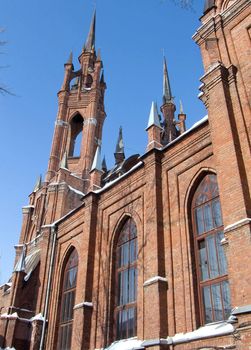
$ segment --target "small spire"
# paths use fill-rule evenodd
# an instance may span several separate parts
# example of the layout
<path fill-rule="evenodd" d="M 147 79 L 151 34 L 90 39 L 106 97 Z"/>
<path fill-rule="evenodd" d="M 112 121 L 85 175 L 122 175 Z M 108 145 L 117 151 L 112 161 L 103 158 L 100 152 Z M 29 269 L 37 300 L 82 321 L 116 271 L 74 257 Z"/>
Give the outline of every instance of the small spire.
<path fill-rule="evenodd" d="M 119 134 L 118 138 L 114 155 L 115 157 L 116 164 L 118 164 L 122 162 L 125 158 L 124 149 L 123 137 L 122 132 L 122 127 L 120 127 L 119 130 Z"/>
<path fill-rule="evenodd" d="M 41 174 L 38 178 L 34 188 L 33 191 L 34 192 L 38 191 L 42 186 L 42 178 Z"/>
<path fill-rule="evenodd" d="M 164 56 L 163 69 L 163 104 L 170 102 L 173 103 L 173 97 L 172 95 L 170 83 L 168 73 L 166 59 Z"/>
<path fill-rule="evenodd" d="M 180 114 L 184 114 L 183 104 L 182 103 L 181 98 L 180 100 Z"/>
<path fill-rule="evenodd" d="M 92 20 L 90 27 L 89 33 L 86 42 L 85 47 L 86 51 L 90 52 L 91 51 L 95 48 L 95 34 L 96 16 L 96 11 L 95 9 Z"/>
<path fill-rule="evenodd" d="M 124 153 L 124 147 L 123 138 L 122 131 L 122 127 L 120 126 L 119 130 L 119 134 L 116 146 L 116 148 L 115 152 L 118 153 Z"/>
<path fill-rule="evenodd" d="M 67 153 L 65 152 L 60 163 L 60 168 L 63 168 L 68 169 L 68 166 Z"/>
<path fill-rule="evenodd" d="M 149 118 L 148 122 L 147 129 L 151 126 L 154 125 L 160 127 L 161 127 L 160 123 L 159 114 L 158 116 L 157 106 L 156 102 L 152 102 L 151 106 L 150 115 L 149 113 Z"/>
<path fill-rule="evenodd" d="M 102 171 L 101 154 L 101 148 L 98 144 L 95 154 L 94 159 L 92 164 L 91 171 L 96 170 Z"/>
<path fill-rule="evenodd" d="M 102 170 L 105 172 L 107 172 L 107 166 L 105 157 L 104 155 L 102 162 Z"/>
<path fill-rule="evenodd" d="M 71 51 L 68 59 L 67 64 L 72 64 L 73 60 L 73 52 Z"/>
<path fill-rule="evenodd" d="M 26 251 L 26 247 L 27 246 L 23 245 L 23 249 L 19 259 L 14 269 L 14 272 L 25 272 L 26 265 L 25 260 Z"/>

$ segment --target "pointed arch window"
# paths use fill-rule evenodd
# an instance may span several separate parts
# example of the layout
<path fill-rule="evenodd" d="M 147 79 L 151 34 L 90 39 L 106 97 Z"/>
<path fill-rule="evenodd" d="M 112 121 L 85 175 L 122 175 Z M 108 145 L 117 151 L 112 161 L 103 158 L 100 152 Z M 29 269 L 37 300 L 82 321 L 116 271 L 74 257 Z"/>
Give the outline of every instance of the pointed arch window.
<path fill-rule="evenodd" d="M 194 195 L 192 202 L 192 215 L 197 272 L 198 285 L 200 304 L 200 312 L 203 323 L 208 323 L 223 320 L 228 318 L 231 312 L 230 293 L 228 280 L 227 263 L 221 241 L 224 237 L 220 200 L 216 174 L 208 174 L 203 179 L 199 185 Z"/>
<path fill-rule="evenodd" d="M 115 340 L 130 338 L 137 334 L 137 230 L 135 222 L 132 218 L 128 218 L 122 227 L 120 231 L 116 248 L 116 285 L 114 318 L 115 320 Z"/>
<path fill-rule="evenodd" d="M 75 248 L 71 253 L 69 257 L 64 270 L 62 290 L 61 293 L 61 305 L 59 319 L 58 339 L 57 346 L 57 350 L 70 350 L 71 348 L 72 329 L 73 323 L 73 310 L 75 302 L 76 285 L 78 266 L 78 254 Z"/>
<path fill-rule="evenodd" d="M 72 157 L 80 157 L 81 152 L 81 148 L 83 132 L 83 119 L 81 115 L 79 114 L 78 114 L 73 117 L 73 118 L 70 125 L 71 125 L 71 135 L 69 152 L 69 156 Z"/>

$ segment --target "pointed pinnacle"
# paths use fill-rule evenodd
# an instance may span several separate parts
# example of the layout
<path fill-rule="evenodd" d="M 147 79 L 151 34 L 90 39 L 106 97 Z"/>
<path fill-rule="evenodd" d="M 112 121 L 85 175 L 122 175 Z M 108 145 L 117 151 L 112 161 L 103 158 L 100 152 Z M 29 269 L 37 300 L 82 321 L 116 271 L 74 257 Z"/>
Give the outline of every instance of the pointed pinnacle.
<path fill-rule="evenodd" d="M 170 83 L 168 73 L 166 59 L 164 56 L 163 69 L 163 103 L 172 102 L 173 102 L 173 98 L 172 96 Z"/>
<path fill-rule="evenodd" d="M 182 103 L 181 98 L 180 100 L 180 114 L 184 114 L 183 104 Z"/>
<path fill-rule="evenodd" d="M 122 127 L 120 126 L 119 130 L 119 134 L 116 146 L 116 148 L 115 152 L 118 153 L 124 153 L 124 147 L 123 138 L 122 131 Z"/>
<path fill-rule="evenodd" d="M 102 162 L 102 170 L 105 172 L 107 172 L 107 166 L 105 157 L 104 155 Z"/>
<path fill-rule="evenodd" d="M 67 153 L 65 152 L 60 163 L 60 168 L 63 168 L 68 169 L 68 168 Z"/>
<path fill-rule="evenodd" d="M 95 154 L 94 159 L 92 164 L 91 171 L 96 170 L 102 171 L 101 156 L 101 148 L 98 144 Z"/>
<path fill-rule="evenodd" d="M 95 9 L 92 20 L 90 27 L 89 33 L 87 38 L 85 46 L 86 50 L 86 51 L 91 52 L 95 47 L 95 34 L 96 16 L 96 11 Z"/>
<path fill-rule="evenodd" d="M 33 191 L 34 192 L 38 191 L 41 187 L 42 185 L 42 178 L 40 174 L 39 178 L 38 178 L 34 188 Z"/>
<path fill-rule="evenodd" d="M 151 126 L 154 125 L 160 127 L 161 127 L 158 113 L 157 109 L 157 105 L 156 102 L 152 102 L 151 107 L 149 118 L 148 122 L 147 129 Z"/>
<path fill-rule="evenodd" d="M 73 52 L 71 51 L 68 59 L 67 64 L 72 64 L 73 60 Z"/>

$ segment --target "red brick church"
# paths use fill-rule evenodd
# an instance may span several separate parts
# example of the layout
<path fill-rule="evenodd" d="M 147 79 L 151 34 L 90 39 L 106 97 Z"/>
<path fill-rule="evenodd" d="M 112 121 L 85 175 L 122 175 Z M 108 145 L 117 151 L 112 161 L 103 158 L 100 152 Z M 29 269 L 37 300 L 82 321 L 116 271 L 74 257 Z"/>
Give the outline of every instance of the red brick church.
<path fill-rule="evenodd" d="M 206 0 L 200 27 L 192 38 L 200 47 L 204 66 L 199 95 L 209 114 L 187 130 L 185 124 L 186 116 L 182 108 L 177 115 L 165 61 L 163 75 L 163 102 L 159 111 L 153 102 L 147 127 L 148 141 L 145 154 L 125 158 L 122 133 L 120 129 L 115 154 L 115 163 L 111 170 L 101 158 L 102 128 L 106 116 L 104 99 L 106 87 L 100 54 L 95 50 L 95 14 L 92 21 L 87 39 L 79 58 L 79 69 L 74 69 L 71 55 L 65 66 L 64 80 L 58 95 L 58 111 L 47 172 L 45 180 L 39 179 L 29 198 L 29 204 L 23 208 L 23 222 L 12 276 L 9 282 L 0 287 L 0 348 L 22 350 L 99 350 L 103 349 L 138 350 L 190 350 L 251 349 L 251 147 L 251 0 Z"/>

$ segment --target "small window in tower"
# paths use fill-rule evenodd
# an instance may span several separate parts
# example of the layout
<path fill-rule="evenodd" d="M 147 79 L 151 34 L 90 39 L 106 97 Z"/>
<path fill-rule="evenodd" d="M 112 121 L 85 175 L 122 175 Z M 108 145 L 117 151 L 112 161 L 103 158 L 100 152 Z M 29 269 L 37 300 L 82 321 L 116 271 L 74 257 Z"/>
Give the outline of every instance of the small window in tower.
<path fill-rule="evenodd" d="M 93 79 L 91 75 L 89 73 L 86 78 L 86 82 L 85 87 L 87 88 L 91 88 L 93 81 Z"/>
<path fill-rule="evenodd" d="M 69 156 L 72 157 L 80 157 L 81 153 L 82 136 L 83 132 L 83 119 L 81 115 L 79 114 L 77 114 L 72 120 L 70 126 L 71 124 L 71 135 L 69 152 Z"/>

